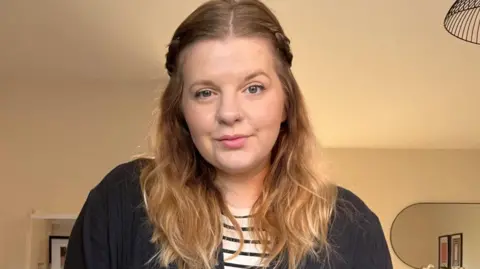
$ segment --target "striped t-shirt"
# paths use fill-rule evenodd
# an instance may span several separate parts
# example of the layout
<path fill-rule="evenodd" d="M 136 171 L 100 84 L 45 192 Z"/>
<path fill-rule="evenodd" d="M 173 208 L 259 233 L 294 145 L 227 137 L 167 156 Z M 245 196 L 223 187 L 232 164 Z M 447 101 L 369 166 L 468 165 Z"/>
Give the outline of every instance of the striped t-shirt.
<path fill-rule="evenodd" d="M 222 252 L 224 263 L 224 269 L 253 268 L 265 267 L 260 264 L 262 251 L 260 242 L 253 237 L 252 227 L 250 225 L 250 210 L 246 209 L 230 208 L 230 210 L 235 217 L 236 220 L 242 229 L 244 240 L 244 244 L 240 254 L 234 258 L 230 259 L 240 246 L 238 234 L 230 220 L 226 216 L 222 215 L 223 227 L 223 242 Z"/>

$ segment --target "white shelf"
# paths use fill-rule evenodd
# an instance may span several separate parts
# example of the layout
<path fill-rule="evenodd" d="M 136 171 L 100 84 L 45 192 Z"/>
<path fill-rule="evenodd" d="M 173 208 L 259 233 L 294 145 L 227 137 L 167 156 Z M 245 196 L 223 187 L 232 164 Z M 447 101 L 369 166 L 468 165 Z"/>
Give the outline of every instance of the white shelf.
<path fill-rule="evenodd" d="M 75 220 L 78 216 L 79 215 L 73 214 L 65 214 L 51 213 L 47 213 L 35 211 L 30 215 L 31 219 L 46 220 Z"/>
<path fill-rule="evenodd" d="M 32 219 L 45 220 L 75 220 L 77 217 L 77 215 L 69 214 L 34 214 L 30 216 Z"/>

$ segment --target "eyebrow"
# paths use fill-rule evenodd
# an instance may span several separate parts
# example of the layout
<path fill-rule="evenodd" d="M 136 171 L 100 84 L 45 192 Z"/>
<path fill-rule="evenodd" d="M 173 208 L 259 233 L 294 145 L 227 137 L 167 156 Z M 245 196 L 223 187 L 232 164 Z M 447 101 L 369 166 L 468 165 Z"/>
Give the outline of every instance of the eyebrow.
<path fill-rule="evenodd" d="M 264 76 L 270 79 L 270 78 L 267 73 L 261 70 L 259 70 L 251 73 L 244 77 L 243 82 L 246 82 L 256 77 L 260 76 Z M 211 80 L 198 80 L 191 84 L 189 88 L 191 89 L 192 88 L 197 85 L 199 85 L 215 87 L 217 85 Z"/>
<path fill-rule="evenodd" d="M 261 70 L 257 70 L 259 71 L 256 71 L 248 75 L 244 78 L 244 82 L 245 82 L 259 76 L 264 76 L 268 78 L 270 78 L 267 73 Z"/>

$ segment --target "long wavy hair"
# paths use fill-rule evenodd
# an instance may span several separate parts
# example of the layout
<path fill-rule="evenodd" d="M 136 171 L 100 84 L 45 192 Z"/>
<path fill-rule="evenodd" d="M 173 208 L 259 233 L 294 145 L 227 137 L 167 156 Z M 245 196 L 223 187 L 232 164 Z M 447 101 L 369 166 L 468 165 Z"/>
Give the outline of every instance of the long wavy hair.
<path fill-rule="evenodd" d="M 182 52 L 190 45 L 200 40 L 222 39 L 230 37 L 260 37 L 269 40 L 277 63 L 277 73 L 281 81 L 286 98 L 285 109 L 287 117 L 281 128 L 277 141 L 272 150 L 271 167 L 264 181 L 262 192 L 253 207 L 252 223 L 254 236 L 262 243 L 264 252 L 262 259 L 265 263 L 276 266 L 285 261 L 290 269 L 297 268 L 307 255 L 322 257 L 329 252 L 328 231 L 336 203 L 337 189 L 319 170 L 320 164 L 316 154 L 316 140 L 311 127 L 303 97 L 291 70 L 293 56 L 290 49 L 290 42 L 276 17 L 264 4 L 257 0 L 211 0 L 200 6 L 184 20 L 174 33 L 166 55 L 166 68 L 170 77 L 159 103 L 159 112 L 155 134 L 154 157 L 143 169 L 140 177 L 145 206 L 153 232 L 151 241 L 158 246 L 158 254 L 151 259 L 163 267 L 175 263 L 181 268 L 196 269 L 214 268 L 222 238 L 222 214 L 228 217 L 234 225 L 243 244 L 241 228 L 227 207 L 221 192 L 215 181 L 217 171 L 198 152 L 189 133 L 181 108 L 182 88 Z"/>

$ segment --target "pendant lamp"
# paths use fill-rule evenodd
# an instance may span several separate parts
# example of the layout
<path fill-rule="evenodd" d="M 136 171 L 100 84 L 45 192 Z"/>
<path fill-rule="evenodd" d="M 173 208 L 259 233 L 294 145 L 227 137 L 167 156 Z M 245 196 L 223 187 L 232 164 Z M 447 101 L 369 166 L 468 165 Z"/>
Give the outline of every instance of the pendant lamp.
<path fill-rule="evenodd" d="M 444 26 L 447 32 L 456 37 L 464 41 L 480 45 L 480 0 L 456 0 L 449 10 L 445 17 L 444 22 Z"/>

